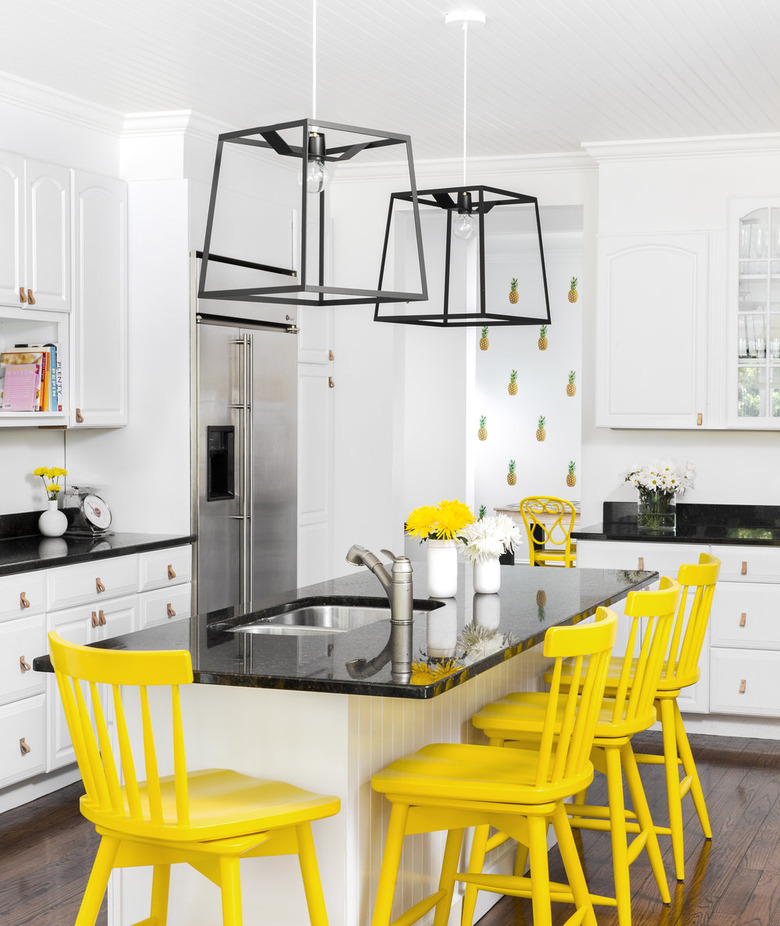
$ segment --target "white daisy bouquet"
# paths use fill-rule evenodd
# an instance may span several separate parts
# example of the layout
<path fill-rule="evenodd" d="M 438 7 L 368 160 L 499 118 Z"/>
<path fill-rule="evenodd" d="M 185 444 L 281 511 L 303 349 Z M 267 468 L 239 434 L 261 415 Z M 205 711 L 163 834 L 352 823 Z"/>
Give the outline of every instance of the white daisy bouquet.
<path fill-rule="evenodd" d="M 521 535 L 518 527 L 512 519 L 506 515 L 500 514 L 495 516 L 485 517 L 470 524 L 462 532 L 461 536 L 463 543 L 461 549 L 466 560 L 472 563 L 480 563 L 497 558 L 505 552 L 509 552 L 521 543 Z"/>
<path fill-rule="evenodd" d="M 647 493 L 659 493 L 667 496 L 682 495 L 686 489 L 692 487 L 695 473 L 691 463 L 687 461 L 683 469 L 670 460 L 657 460 L 643 466 L 635 465 L 630 467 L 623 478 L 639 490 L 640 495 Z"/>

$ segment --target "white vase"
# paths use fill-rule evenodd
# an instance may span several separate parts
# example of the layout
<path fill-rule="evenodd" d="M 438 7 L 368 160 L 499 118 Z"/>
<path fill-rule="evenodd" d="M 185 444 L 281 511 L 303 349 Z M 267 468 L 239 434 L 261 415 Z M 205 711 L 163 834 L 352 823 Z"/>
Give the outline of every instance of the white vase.
<path fill-rule="evenodd" d="M 448 601 L 443 606 L 427 613 L 427 656 L 443 659 L 454 658 L 456 649 L 458 633 L 458 613 L 456 601 Z"/>
<path fill-rule="evenodd" d="M 427 550 L 427 589 L 429 597 L 442 598 L 454 597 L 457 592 L 458 564 L 457 547 L 456 542 L 451 540 L 444 540 L 428 539 L 426 544 Z"/>
<path fill-rule="evenodd" d="M 501 577 L 500 566 L 500 562 L 498 558 L 490 558 L 473 564 L 473 583 L 475 592 L 481 594 L 490 594 L 499 592 Z"/>
<path fill-rule="evenodd" d="M 49 500 L 47 509 L 39 516 L 38 525 L 40 533 L 48 537 L 58 537 L 64 534 L 68 526 L 68 522 L 67 517 L 63 511 L 59 510 L 57 500 Z"/>

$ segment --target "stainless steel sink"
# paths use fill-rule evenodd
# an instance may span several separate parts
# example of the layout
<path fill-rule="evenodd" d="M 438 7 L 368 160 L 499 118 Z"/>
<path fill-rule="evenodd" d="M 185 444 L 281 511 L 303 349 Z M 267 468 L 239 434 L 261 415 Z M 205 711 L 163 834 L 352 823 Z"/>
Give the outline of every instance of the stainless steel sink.
<path fill-rule="evenodd" d="M 293 630 L 298 633 L 303 632 L 340 632 L 352 630 L 379 621 L 390 620 L 391 614 L 390 607 L 357 605 L 319 604 L 299 607 L 276 614 L 261 617 L 251 622 L 231 627 L 233 633 L 285 633 Z M 425 612 L 421 610 L 415 610 L 414 617 Z"/>

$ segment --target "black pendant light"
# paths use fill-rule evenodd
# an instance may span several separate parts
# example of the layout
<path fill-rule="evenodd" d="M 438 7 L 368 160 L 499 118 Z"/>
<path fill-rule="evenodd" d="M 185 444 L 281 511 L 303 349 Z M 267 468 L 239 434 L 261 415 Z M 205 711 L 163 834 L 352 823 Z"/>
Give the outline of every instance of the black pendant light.
<path fill-rule="evenodd" d="M 413 302 L 428 299 L 419 211 L 410 136 L 322 121 L 316 118 L 316 0 L 313 0 L 312 78 L 312 118 L 224 133 L 218 139 L 198 287 L 198 298 L 296 305 L 345 305 L 393 302 Z M 407 285 L 390 290 L 382 285 L 383 271 L 375 288 L 376 266 L 349 266 L 350 278 L 345 278 L 337 257 L 349 250 L 349 244 L 336 253 L 334 224 L 328 205 L 328 189 L 340 166 L 358 160 L 378 163 L 389 146 L 402 149 L 409 177 L 413 233 L 407 263 Z M 360 241 L 390 233 L 391 221 L 359 202 L 350 205 L 349 223 Z"/>
<path fill-rule="evenodd" d="M 443 268 L 443 278 L 430 281 L 431 299 L 424 312 L 414 307 L 394 311 L 384 310 L 377 300 L 374 316 L 375 321 L 435 327 L 465 327 L 550 324 L 550 309 L 538 202 L 536 197 L 466 182 L 467 98 L 467 45 L 468 25 L 484 25 L 485 14 L 473 11 L 446 14 L 446 24 L 462 24 L 464 37 L 463 72 L 463 183 L 459 186 L 391 194 L 379 283 L 381 289 L 387 276 L 402 274 L 407 261 L 397 259 L 398 236 L 390 231 L 404 222 L 411 224 L 410 204 L 419 203 L 423 222 L 423 239 L 431 267 L 435 256 Z M 519 278 L 522 282 L 520 289 L 515 286 Z"/>

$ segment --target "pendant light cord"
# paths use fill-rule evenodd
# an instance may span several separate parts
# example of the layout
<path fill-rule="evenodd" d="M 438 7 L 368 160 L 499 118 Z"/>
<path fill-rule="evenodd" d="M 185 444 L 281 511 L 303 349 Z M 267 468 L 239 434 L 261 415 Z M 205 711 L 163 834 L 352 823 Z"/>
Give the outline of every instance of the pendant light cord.
<path fill-rule="evenodd" d="M 464 21 L 463 26 L 464 37 L 463 46 L 463 185 L 466 186 L 466 168 L 467 146 L 467 84 L 468 70 L 467 66 L 468 58 L 468 23 Z"/>
<path fill-rule="evenodd" d="M 312 0 L 312 120 L 316 119 L 316 105 L 317 83 L 317 0 Z"/>

